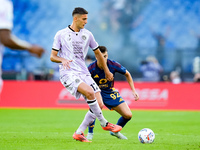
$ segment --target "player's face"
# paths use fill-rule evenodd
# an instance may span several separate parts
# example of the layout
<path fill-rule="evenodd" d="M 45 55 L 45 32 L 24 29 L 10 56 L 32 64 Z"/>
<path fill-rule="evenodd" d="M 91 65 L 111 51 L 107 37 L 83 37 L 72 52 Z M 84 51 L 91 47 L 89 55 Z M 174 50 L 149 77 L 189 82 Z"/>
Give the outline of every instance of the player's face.
<path fill-rule="evenodd" d="M 103 53 L 102 53 L 104 58 L 107 64 L 108 54 L 107 52 Z"/>
<path fill-rule="evenodd" d="M 77 15 L 77 17 L 76 24 L 78 29 L 83 29 L 84 27 L 87 23 L 87 14 L 82 14 L 84 15 Z"/>

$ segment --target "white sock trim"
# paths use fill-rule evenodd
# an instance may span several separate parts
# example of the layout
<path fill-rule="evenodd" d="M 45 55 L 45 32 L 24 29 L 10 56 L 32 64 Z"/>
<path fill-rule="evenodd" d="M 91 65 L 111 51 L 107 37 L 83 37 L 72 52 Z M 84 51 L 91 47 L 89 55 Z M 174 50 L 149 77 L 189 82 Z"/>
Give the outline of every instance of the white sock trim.
<path fill-rule="evenodd" d="M 87 98 L 87 103 L 90 107 L 90 105 L 94 105 L 98 102 L 97 101 L 96 99 L 92 100 L 88 100 Z"/>

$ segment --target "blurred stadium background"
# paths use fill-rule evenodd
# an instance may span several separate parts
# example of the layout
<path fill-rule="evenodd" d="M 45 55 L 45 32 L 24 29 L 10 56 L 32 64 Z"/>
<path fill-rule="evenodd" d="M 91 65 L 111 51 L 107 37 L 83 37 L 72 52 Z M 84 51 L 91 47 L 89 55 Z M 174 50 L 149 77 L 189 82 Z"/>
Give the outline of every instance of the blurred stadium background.
<path fill-rule="evenodd" d="M 75 0 L 12 0 L 14 4 L 14 24 L 13 33 L 22 39 L 39 44 L 44 47 L 47 51 L 42 59 L 38 59 L 23 51 L 13 51 L 5 48 L 2 67 L 3 71 L 3 79 L 26 80 L 59 80 L 57 73 L 57 65 L 49 61 L 49 58 L 54 36 L 57 31 L 72 23 L 71 11 L 76 7 L 84 7 L 89 13 L 88 23 L 86 26 L 94 35 L 99 44 L 107 46 L 110 59 L 116 60 L 126 67 L 132 74 L 135 81 L 141 81 L 140 63 L 148 56 L 153 55 L 157 57 L 164 70 L 163 75 L 168 75 L 174 70 L 178 70 L 183 81 L 192 83 L 194 74 L 193 69 L 193 62 L 195 57 L 200 56 L 200 0 L 169 0 L 165 1 L 161 0 L 83 0 L 85 1 Z M 117 76 L 117 80 L 125 80 L 121 76 Z M 92 50 L 89 50 L 89 55 L 93 56 Z M 161 58 L 159 54 L 160 49 L 163 53 Z"/>

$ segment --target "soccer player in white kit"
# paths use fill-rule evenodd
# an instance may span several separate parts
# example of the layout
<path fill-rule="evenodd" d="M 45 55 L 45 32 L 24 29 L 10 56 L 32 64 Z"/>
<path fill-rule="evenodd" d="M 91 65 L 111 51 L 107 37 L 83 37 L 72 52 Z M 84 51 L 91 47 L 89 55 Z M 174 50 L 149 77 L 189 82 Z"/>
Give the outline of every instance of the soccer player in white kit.
<path fill-rule="evenodd" d="M 12 49 L 24 50 L 28 50 L 31 53 L 37 55 L 35 56 L 41 57 L 44 52 L 44 49 L 41 47 L 36 45 L 32 45 L 29 43 L 25 41 L 22 41 L 12 34 L 13 20 L 13 5 L 11 1 L 9 0 L 0 0 L 0 94 L 2 89 L 3 83 L 1 75 L 2 74 L 1 65 L 3 56 L 3 52 L 4 46 L 8 47 Z"/>
<path fill-rule="evenodd" d="M 103 105 L 102 99 L 100 93 L 100 89 L 92 78 L 85 63 L 85 58 L 87 54 L 89 46 L 93 50 L 96 57 L 102 65 L 106 75 L 107 80 L 112 81 L 113 79 L 113 74 L 109 70 L 103 57 L 99 49 L 98 48 L 98 44 L 95 40 L 91 32 L 84 28 L 84 27 L 87 22 L 87 16 L 88 12 L 83 8 L 77 7 L 72 11 L 73 20 L 72 24 L 65 28 L 57 32 L 54 38 L 52 50 L 50 58 L 52 62 L 60 63 L 59 68 L 60 76 L 60 80 L 64 87 L 74 96 L 78 99 L 82 94 L 90 108 L 91 109 L 87 112 L 83 121 L 79 127 L 73 135 L 73 138 L 82 142 L 91 142 L 84 136 L 84 132 L 88 125 L 92 123 L 97 116 L 98 121 L 99 120 L 102 127 L 105 130 L 116 132 L 120 131 L 123 127 L 109 123 L 104 117 L 102 113 L 101 109 Z"/>

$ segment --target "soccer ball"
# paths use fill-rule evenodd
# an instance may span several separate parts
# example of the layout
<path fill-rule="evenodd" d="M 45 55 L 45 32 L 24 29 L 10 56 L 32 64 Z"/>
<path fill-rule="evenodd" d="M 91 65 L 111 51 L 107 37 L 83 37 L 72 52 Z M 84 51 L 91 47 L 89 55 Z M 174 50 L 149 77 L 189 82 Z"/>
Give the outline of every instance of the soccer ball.
<path fill-rule="evenodd" d="M 138 139 L 141 143 L 145 144 L 143 143 L 153 143 L 155 138 L 155 134 L 154 133 L 151 129 L 147 128 L 143 128 L 145 129 L 140 130 L 138 134 Z"/>

